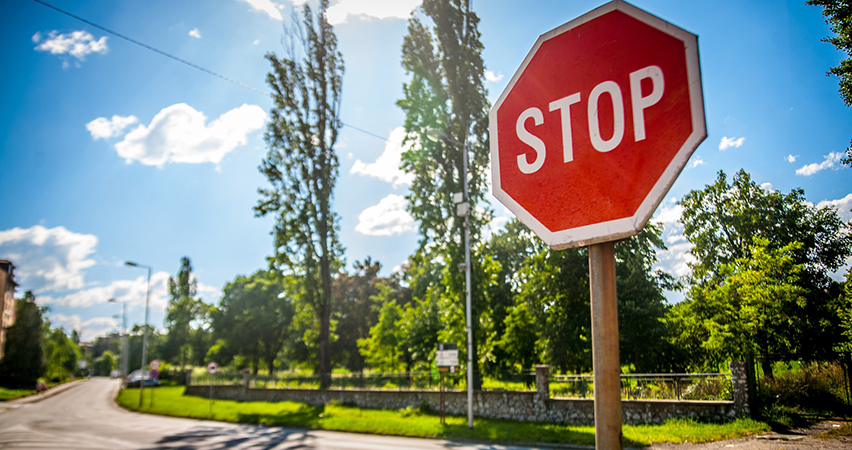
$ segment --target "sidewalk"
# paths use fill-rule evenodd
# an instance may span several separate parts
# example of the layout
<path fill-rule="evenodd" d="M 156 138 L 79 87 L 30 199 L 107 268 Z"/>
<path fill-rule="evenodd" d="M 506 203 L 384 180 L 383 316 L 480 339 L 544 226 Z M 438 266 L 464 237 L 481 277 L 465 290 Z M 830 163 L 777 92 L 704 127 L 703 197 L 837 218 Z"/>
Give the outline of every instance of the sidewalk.
<path fill-rule="evenodd" d="M 83 378 L 49 388 L 43 392 L 12 400 L 3 402 L 0 402 L 0 413 L 1 413 L 30 404 L 38 402 L 56 395 L 87 381 L 87 379 Z"/>

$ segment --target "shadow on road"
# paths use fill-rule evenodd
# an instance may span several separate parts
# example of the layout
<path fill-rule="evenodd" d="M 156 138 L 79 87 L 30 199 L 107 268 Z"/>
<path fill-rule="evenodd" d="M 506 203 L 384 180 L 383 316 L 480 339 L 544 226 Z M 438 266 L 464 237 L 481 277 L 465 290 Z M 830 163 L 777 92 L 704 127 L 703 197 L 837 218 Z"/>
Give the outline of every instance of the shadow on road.
<path fill-rule="evenodd" d="M 199 427 L 186 432 L 164 437 L 154 446 L 144 450 L 211 450 L 232 448 L 236 446 L 249 444 L 252 449 L 269 450 L 276 448 L 287 441 L 290 445 L 283 448 L 292 449 L 305 449 L 312 448 L 310 432 L 306 430 L 298 430 L 252 426 L 245 426 L 228 429 L 217 427 Z"/>

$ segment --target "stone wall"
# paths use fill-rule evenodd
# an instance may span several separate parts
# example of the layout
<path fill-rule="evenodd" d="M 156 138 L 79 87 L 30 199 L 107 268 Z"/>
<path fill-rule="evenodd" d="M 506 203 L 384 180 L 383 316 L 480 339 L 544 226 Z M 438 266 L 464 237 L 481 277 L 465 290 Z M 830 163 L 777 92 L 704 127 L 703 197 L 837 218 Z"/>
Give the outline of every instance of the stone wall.
<path fill-rule="evenodd" d="M 242 386 L 213 386 L 213 398 L 243 401 L 291 401 L 320 406 L 331 401 L 368 408 L 387 409 L 418 408 L 424 402 L 433 411 L 440 411 L 440 393 L 435 391 L 347 390 L 332 389 L 324 391 L 312 389 L 253 389 Z M 594 404 L 592 399 L 543 399 L 537 392 L 474 392 L 474 416 L 479 417 L 525 421 L 576 424 L 594 424 Z M 622 400 L 623 420 L 625 424 L 656 423 L 675 417 L 692 417 L 715 421 L 729 420 L 735 417 L 734 402 L 635 400 Z M 444 392 L 445 411 L 451 415 L 467 415 L 467 398 L 465 392 Z M 196 385 L 186 387 L 185 395 L 207 397 L 210 391 L 208 386 Z"/>

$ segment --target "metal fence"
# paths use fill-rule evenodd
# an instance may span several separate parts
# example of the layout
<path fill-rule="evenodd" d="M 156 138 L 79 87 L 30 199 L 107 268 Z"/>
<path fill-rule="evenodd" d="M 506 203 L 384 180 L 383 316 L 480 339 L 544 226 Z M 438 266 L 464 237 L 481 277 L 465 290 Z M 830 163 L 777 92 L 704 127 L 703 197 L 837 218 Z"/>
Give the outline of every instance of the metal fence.
<path fill-rule="evenodd" d="M 659 399 L 682 400 L 702 400 L 706 401 L 723 400 L 729 401 L 733 399 L 733 390 L 729 373 L 702 373 L 698 374 L 621 374 L 621 397 L 625 399 Z M 551 397 L 560 398 L 594 398 L 594 380 L 592 375 L 555 375 L 550 377 L 550 389 Z"/>
<path fill-rule="evenodd" d="M 716 400 L 732 400 L 734 396 L 729 373 L 704 373 L 700 374 L 621 374 L 622 398 L 629 399 Z M 416 372 L 332 374 L 330 389 L 439 390 L 440 376 L 438 372 L 425 372 Z M 285 372 L 269 376 L 219 372 L 212 380 L 215 385 L 243 385 L 247 380 L 249 388 L 264 389 L 319 389 L 321 378 L 317 375 L 294 374 Z M 550 375 L 549 380 L 550 398 L 594 398 L 594 380 L 592 375 Z M 482 391 L 535 391 L 535 371 L 521 371 L 499 373 L 492 377 L 485 377 L 482 382 Z M 466 387 L 465 373 L 444 373 L 444 389 L 451 391 L 464 391 Z M 191 384 L 208 384 L 210 379 L 208 374 L 193 374 Z"/>

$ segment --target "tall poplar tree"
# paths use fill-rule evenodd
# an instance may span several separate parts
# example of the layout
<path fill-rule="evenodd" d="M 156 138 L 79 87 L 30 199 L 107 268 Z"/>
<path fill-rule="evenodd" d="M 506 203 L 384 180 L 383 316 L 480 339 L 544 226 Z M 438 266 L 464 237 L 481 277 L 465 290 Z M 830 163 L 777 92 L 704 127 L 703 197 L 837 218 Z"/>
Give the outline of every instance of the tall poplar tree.
<path fill-rule="evenodd" d="M 266 56 L 273 68 L 266 79 L 273 91 L 274 105 L 270 112 L 271 119 L 264 137 L 269 149 L 259 169 L 269 181 L 271 188 L 259 189 L 260 200 L 254 208 L 257 216 L 273 215 L 276 221 L 272 233 L 274 237 L 274 254 L 270 262 L 274 269 L 291 273 L 303 279 L 303 299 L 311 304 L 317 317 L 319 360 L 317 370 L 321 376 L 323 389 L 330 384 L 331 363 L 329 339 L 332 289 L 332 273 L 342 251 L 338 239 L 339 230 L 338 215 L 330 209 L 339 170 L 339 161 L 334 149 L 341 123 L 339 110 L 344 67 L 341 53 L 337 50 L 337 39 L 325 16 L 329 0 L 321 0 L 316 13 L 306 4 L 301 24 L 294 15 L 293 26 L 283 40 L 287 54 L 281 58 L 270 52 Z"/>
<path fill-rule="evenodd" d="M 402 50 L 402 65 L 411 78 L 403 87 L 404 94 L 398 105 L 406 114 L 405 126 L 411 148 L 402 154 L 402 168 L 414 176 L 408 198 L 408 211 L 419 223 L 421 253 L 433 252 L 445 261 L 443 281 L 442 309 L 446 315 L 446 327 L 441 339 L 465 342 L 464 274 L 456 268 L 464 261 L 463 220 L 457 216 L 453 194 L 462 192 L 463 152 L 469 151 L 468 184 L 471 212 L 469 222 L 472 248 L 476 249 L 481 237 L 480 229 L 491 219 L 491 213 L 485 204 L 486 182 L 485 173 L 488 168 L 487 117 L 489 106 L 483 84 L 484 67 L 477 15 L 470 8 L 470 0 L 424 0 L 419 13 L 410 19 Z M 472 292 L 475 316 L 481 314 L 485 302 L 479 258 L 472 258 Z M 433 143 L 426 135 L 431 129 L 445 138 Z M 423 14 L 433 23 L 431 28 L 417 16 Z M 474 345 L 474 371 L 478 366 L 477 350 Z M 475 333 L 478 320 L 474 317 L 473 324 Z M 480 386 L 478 375 L 474 387 Z"/>

